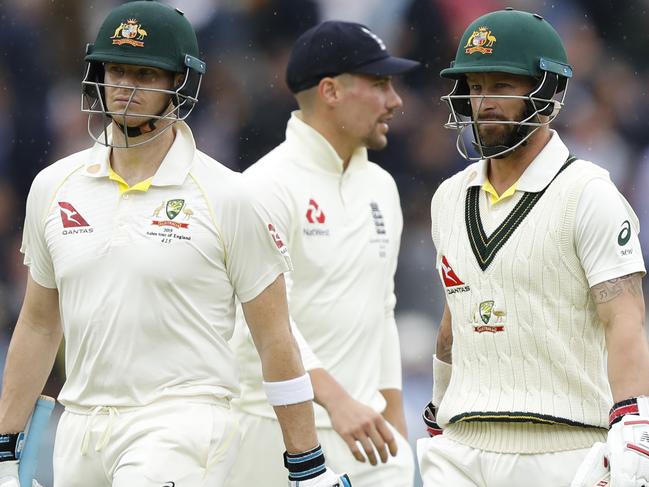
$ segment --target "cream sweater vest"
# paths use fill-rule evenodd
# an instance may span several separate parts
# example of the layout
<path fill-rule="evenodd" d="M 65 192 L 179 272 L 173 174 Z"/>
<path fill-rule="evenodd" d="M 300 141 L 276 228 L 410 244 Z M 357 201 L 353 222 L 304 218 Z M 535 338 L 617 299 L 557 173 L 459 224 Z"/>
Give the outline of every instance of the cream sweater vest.
<path fill-rule="evenodd" d="M 469 187 L 475 164 L 443 183 L 434 196 L 431 209 L 433 239 L 452 317 L 453 341 L 453 369 L 451 381 L 439 408 L 438 421 L 450 438 L 484 450 L 525 453 L 546 452 L 588 447 L 605 436 L 612 399 L 606 373 L 606 351 L 603 325 L 598 319 L 587 280 L 575 251 L 574 236 L 576 208 L 583 188 L 593 178 L 609 178 L 604 170 L 587 161 L 577 160 L 564 169 L 530 208 L 525 206 L 526 195 L 499 228 L 487 237 L 478 224 L 477 199 L 471 200 L 469 193 L 479 198 L 479 186 Z"/>

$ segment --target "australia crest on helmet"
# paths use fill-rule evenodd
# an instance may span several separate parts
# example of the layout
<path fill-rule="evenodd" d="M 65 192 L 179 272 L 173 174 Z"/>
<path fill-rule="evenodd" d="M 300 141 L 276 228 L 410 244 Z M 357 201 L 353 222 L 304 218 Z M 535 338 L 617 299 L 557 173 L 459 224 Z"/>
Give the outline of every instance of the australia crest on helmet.
<path fill-rule="evenodd" d="M 132 18 L 120 23 L 120 24 L 115 30 L 114 35 L 110 38 L 114 40 L 112 43 L 117 45 L 128 44 L 137 47 L 144 47 L 144 39 L 148 34 L 137 19 Z"/>
<path fill-rule="evenodd" d="M 493 52 L 493 46 L 497 39 L 488 28 L 484 26 L 480 26 L 477 31 L 474 31 L 469 37 L 465 46 L 465 53 L 470 55 L 476 52 L 484 54 L 489 54 Z"/>

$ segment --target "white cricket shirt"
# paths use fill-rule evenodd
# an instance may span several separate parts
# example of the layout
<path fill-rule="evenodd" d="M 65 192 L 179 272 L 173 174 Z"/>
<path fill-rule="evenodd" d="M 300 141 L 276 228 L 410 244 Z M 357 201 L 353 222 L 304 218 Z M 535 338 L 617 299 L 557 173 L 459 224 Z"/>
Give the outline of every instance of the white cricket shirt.
<path fill-rule="evenodd" d="M 234 357 L 227 343 L 234 329 L 235 296 L 244 303 L 254 298 L 291 266 L 287 252 L 272 223 L 254 201 L 243 178 L 197 150 L 189 127 L 181 121 L 174 126 L 175 140 L 146 191 L 120 191 L 117 183 L 109 178 L 109 148 L 98 145 L 61 160 L 43 170 L 35 179 L 29 194 L 22 250 L 33 279 L 42 286 L 58 289 L 66 347 L 66 381 L 59 398 L 65 406 L 135 406 L 147 404 L 159 398 L 193 396 L 231 397 L 239 391 Z"/>
<path fill-rule="evenodd" d="M 285 141 L 246 171 L 244 176 L 263 189 L 258 196 L 273 218 L 281 235 L 286 237 L 294 269 L 287 277 L 290 313 L 298 328 L 322 364 L 354 398 L 382 412 L 386 404 L 378 389 L 401 388 L 401 368 L 398 336 L 394 316 L 394 280 L 402 227 L 402 216 L 398 193 L 394 180 L 388 173 L 367 159 L 367 150 L 359 148 L 353 155 L 347 170 L 343 171 L 343 162 L 326 139 L 299 118 L 299 112 L 295 112 L 288 123 Z M 242 398 L 237 403 L 246 412 L 273 418 L 273 411 L 268 405 L 261 386 L 261 368 L 242 316 L 237 313 L 237 329 L 233 343 L 241 369 Z M 331 426 L 325 410 L 316 405 L 317 426 Z M 314 367 L 305 359 L 307 369 Z"/>

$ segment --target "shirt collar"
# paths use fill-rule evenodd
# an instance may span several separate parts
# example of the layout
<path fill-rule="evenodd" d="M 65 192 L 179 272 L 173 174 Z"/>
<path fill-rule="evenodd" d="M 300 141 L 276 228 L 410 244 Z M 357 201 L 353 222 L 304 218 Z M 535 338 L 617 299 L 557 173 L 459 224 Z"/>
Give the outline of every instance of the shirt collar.
<path fill-rule="evenodd" d="M 538 192 L 544 189 L 552 180 L 566 161 L 569 155 L 569 150 L 562 141 L 556 131 L 550 130 L 551 134 L 551 138 L 541 151 L 526 169 L 516 183 L 516 191 L 531 192 Z M 475 171 L 477 175 L 470 181 L 469 186 L 482 186 L 487 180 L 488 160 L 481 160 L 476 163 Z"/>
<path fill-rule="evenodd" d="M 317 166 L 329 172 L 333 172 L 339 175 L 343 173 L 343 161 L 329 142 L 323 135 L 302 120 L 300 111 L 294 111 L 287 125 L 286 134 L 286 141 L 290 144 L 296 147 L 299 155 L 299 161 L 305 164 Z M 364 147 L 359 147 L 353 153 L 349 164 L 347 168 L 347 172 L 352 172 L 367 166 L 368 162 L 367 149 Z"/>
<path fill-rule="evenodd" d="M 174 124 L 175 136 L 173 143 L 151 181 L 152 186 L 169 186 L 183 184 L 191 168 L 196 149 L 195 142 L 190 128 L 185 122 L 179 121 Z M 99 143 L 95 143 L 90 152 L 84 168 L 83 174 L 89 177 L 109 177 L 109 171 L 111 147 L 107 147 Z M 108 140 L 112 141 L 112 126 L 107 129 Z"/>

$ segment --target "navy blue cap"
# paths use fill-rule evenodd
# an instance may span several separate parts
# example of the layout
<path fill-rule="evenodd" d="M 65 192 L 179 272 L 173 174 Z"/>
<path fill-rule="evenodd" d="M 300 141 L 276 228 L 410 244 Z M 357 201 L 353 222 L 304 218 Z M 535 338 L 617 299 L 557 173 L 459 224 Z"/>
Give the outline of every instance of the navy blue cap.
<path fill-rule="evenodd" d="M 317 25 L 303 33 L 294 44 L 287 67 L 286 80 L 289 89 L 294 93 L 316 86 L 322 78 L 347 73 L 353 73 L 386 76 L 405 73 L 420 65 L 417 61 L 390 56 L 383 41 L 367 27 L 361 24 L 341 21 L 327 21 Z"/>

